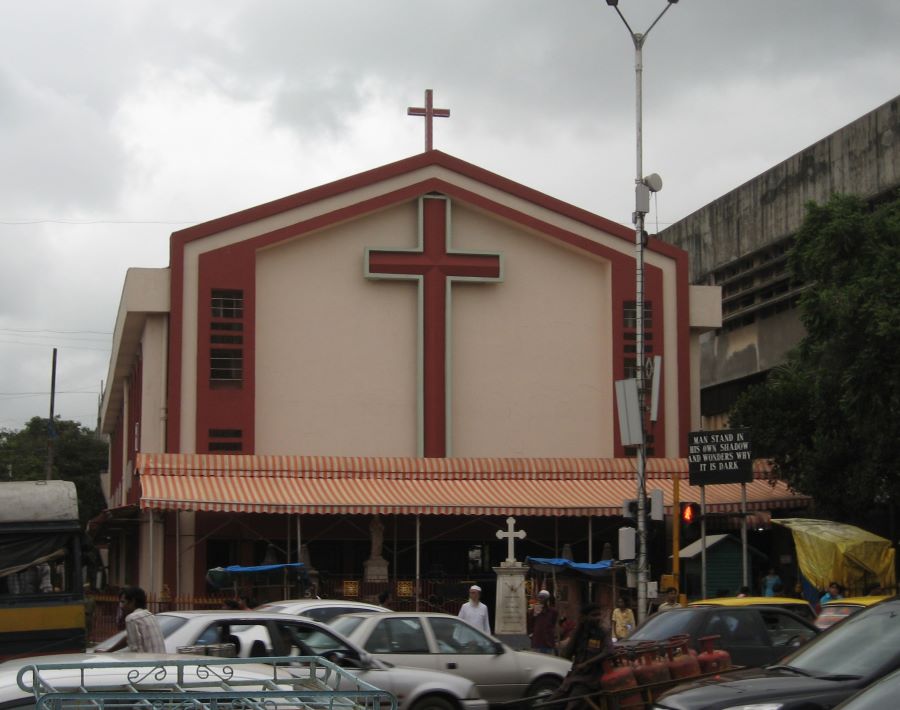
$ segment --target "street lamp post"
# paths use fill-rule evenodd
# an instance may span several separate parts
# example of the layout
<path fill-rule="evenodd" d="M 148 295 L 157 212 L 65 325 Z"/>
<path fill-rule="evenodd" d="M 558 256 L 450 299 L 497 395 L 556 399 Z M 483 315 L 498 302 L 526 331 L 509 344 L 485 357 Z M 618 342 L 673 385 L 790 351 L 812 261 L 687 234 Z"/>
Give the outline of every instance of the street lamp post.
<path fill-rule="evenodd" d="M 637 381 L 641 415 L 641 440 L 637 448 L 637 503 L 636 520 L 638 544 L 637 563 L 637 622 L 642 622 L 646 616 L 648 572 L 646 523 L 646 455 L 644 363 L 645 340 L 644 333 L 644 220 L 649 208 L 649 194 L 662 188 L 661 180 L 657 174 L 644 177 L 642 163 L 642 49 L 649 33 L 676 0 L 670 0 L 644 33 L 635 33 L 618 7 L 618 0 L 606 0 L 607 4 L 613 7 L 625 25 L 632 39 L 635 50 L 636 128 L 635 212 L 633 218 L 635 230 L 636 295 L 635 304 L 635 377 Z"/>

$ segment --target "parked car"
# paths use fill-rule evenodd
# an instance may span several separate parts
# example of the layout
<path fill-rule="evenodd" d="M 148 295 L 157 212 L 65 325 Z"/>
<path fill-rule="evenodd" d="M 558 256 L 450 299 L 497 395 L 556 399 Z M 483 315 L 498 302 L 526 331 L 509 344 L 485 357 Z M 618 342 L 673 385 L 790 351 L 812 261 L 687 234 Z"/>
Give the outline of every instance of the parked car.
<path fill-rule="evenodd" d="M 754 667 L 773 663 L 817 635 L 818 629 L 810 622 L 788 611 L 775 607 L 762 606 L 730 607 L 709 605 L 675 609 L 655 614 L 639 625 L 631 636 L 617 645 L 630 647 L 646 641 L 662 642 L 673 636 L 685 634 L 690 636 L 693 646 L 697 649 L 697 638 L 718 634 L 720 647 L 729 652 L 735 665 Z"/>
<path fill-rule="evenodd" d="M 762 597 L 749 596 L 745 597 L 723 597 L 700 600 L 690 603 L 689 607 L 700 606 L 725 606 L 732 607 L 755 606 L 770 606 L 785 609 L 811 622 L 816 619 L 816 612 L 808 602 L 802 599 L 786 597 Z"/>
<path fill-rule="evenodd" d="M 167 651 L 174 654 L 178 649 L 226 643 L 235 643 L 236 655 L 243 658 L 263 658 L 273 656 L 321 656 L 351 670 L 362 680 L 396 695 L 400 710 L 485 710 L 487 705 L 472 682 L 452 674 L 440 672 L 436 669 L 427 671 L 416 668 L 398 668 L 378 660 L 330 627 L 309 619 L 271 612 L 215 610 L 200 611 L 166 612 L 155 615 L 163 632 Z M 96 652 L 107 651 L 121 641 L 123 631 L 95 647 Z"/>
<path fill-rule="evenodd" d="M 865 596 L 863 597 L 850 597 L 826 602 L 821 607 L 820 612 L 814 622 L 817 627 L 824 630 L 841 621 L 853 614 L 867 607 L 890 598 L 889 596 Z"/>
<path fill-rule="evenodd" d="M 656 700 L 656 710 L 727 710 L 737 708 L 768 708 L 772 710 L 817 710 L 832 707 L 900 667 L 900 600 L 890 600 L 863 610 L 831 628 L 777 664 L 764 668 L 723 673 L 719 680 L 707 679 L 679 686 Z M 896 705 L 893 697 L 890 703 L 878 707 L 889 708 Z"/>
<path fill-rule="evenodd" d="M 392 612 L 387 614 L 347 615 L 335 619 L 331 625 L 376 658 L 406 666 L 448 671 L 475 683 L 482 697 L 492 703 L 504 702 L 551 692 L 557 688 L 571 667 L 570 662 L 550 655 L 515 650 L 454 616 L 438 613 Z"/>
<path fill-rule="evenodd" d="M 306 617 L 326 624 L 338 616 L 351 613 L 379 613 L 390 612 L 388 608 L 363 602 L 343 600 L 307 599 L 292 599 L 290 600 L 274 601 L 258 606 L 255 611 L 264 611 L 282 613 Z"/>

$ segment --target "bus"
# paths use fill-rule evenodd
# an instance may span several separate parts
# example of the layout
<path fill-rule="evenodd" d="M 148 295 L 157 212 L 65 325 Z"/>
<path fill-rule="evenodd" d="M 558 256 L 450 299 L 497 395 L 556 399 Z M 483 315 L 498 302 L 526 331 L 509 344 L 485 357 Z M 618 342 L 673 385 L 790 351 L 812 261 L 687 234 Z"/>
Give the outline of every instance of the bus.
<path fill-rule="evenodd" d="M 0 483 L 0 661 L 12 658 L 44 654 L 84 651 L 86 646 L 84 592 L 82 580 L 81 539 L 76 490 L 73 482 L 54 481 L 20 481 Z"/>

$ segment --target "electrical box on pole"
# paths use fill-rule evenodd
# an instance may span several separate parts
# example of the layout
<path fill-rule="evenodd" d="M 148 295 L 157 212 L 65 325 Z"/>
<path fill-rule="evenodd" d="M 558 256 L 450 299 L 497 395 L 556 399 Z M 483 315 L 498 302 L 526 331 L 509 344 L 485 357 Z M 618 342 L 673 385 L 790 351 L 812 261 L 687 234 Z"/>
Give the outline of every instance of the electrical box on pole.
<path fill-rule="evenodd" d="M 618 530 L 618 560 L 634 560 L 636 556 L 636 532 L 634 528 L 629 528 L 625 527 Z"/>

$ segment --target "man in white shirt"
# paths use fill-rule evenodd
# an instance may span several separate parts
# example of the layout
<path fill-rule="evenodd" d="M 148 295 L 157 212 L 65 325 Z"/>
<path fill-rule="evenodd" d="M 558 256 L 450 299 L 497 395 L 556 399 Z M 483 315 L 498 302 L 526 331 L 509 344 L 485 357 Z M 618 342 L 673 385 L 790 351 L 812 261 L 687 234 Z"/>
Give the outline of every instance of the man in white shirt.
<path fill-rule="evenodd" d="M 153 614 L 146 609 L 147 604 L 145 591 L 137 586 L 124 589 L 120 596 L 120 604 L 125 617 L 127 647 L 129 651 L 133 651 L 164 654 L 166 650 L 165 644 L 158 621 Z"/>
<path fill-rule="evenodd" d="M 487 606 L 480 601 L 481 588 L 476 585 L 472 585 L 469 590 L 469 601 L 462 605 L 458 615 L 459 618 L 487 634 L 490 634 L 489 618 Z"/>

